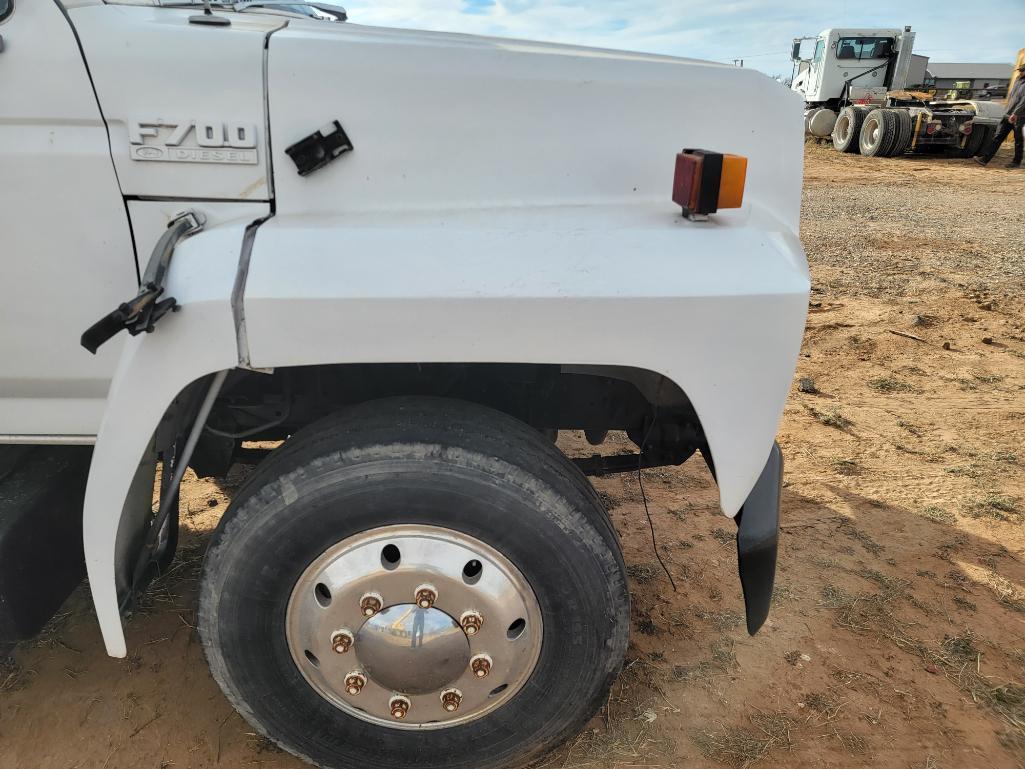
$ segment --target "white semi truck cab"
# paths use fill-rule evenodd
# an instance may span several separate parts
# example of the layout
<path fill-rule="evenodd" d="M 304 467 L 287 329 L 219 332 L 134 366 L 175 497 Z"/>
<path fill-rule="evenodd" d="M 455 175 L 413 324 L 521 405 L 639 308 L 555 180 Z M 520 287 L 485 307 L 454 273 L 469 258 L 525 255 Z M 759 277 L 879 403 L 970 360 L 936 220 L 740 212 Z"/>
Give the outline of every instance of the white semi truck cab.
<path fill-rule="evenodd" d="M 738 567 L 750 633 L 768 614 L 775 568 L 783 460 L 774 439 L 795 368 L 807 309 L 809 274 L 798 236 L 802 173 L 801 99 L 754 71 L 684 59 L 532 42 L 359 26 L 329 4 L 150 0 L 0 0 L 0 647 L 30 639 L 86 574 L 106 650 L 121 658 L 139 641 L 123 618 L 176 554 L 179 486 L 186 471 L 217 478 L 238 462 L 255 465 L 210 539 L 200 586 L 199 629 L 211 673 L 234 706 L 261 734 L 320 767 L 496 769 L 524 765 L 577 732 L 606 700 L 630 639 L 629 591 L 617 534 L 587 476 L 679 464 L 700 455 L 715 476 L 722 513 L 737 522 Z M 552 441 L 560 430 L 580 431 L 598 448 L 610 431 L 624 431 L 633 449 L 570 460 Z M 753 124 L 713 118 L 738 102 L 763 117 Z"/>
<path fill-rule="evenodd" d="M 790 88 L 805 99 L 805 127 L 808 135 L 821 139 L 830 138 L 838 151 L 885 157 L 918 154 L 942 153 L 957 157 L 969 157 L 978 154 L 995 133 L 1002 113 L 1000 106 L 988 101 L 937 101 L 928 94 L 906 91 L 915 35 L 909 25 L 902 29 L 826 29 L 816 37 L 794 39 L 791 57 L 795 66 Z M 810 40 L 812 52 L 810 58 L 801 57 Z"/>
<path fill-rule="evenodd" d="M 903 29 L 827 29 L 814 38 L 795 39 L 792 54 L 795 70 L 791 88 L 804 96 L 806 104 L 810 107 L 838 107 L 842 102 L 875 96 L 881 101 L 885 99 L 886 91 L 904 89 L 910 65 L 915 35 L 910 26 Z M 800 58 L 805 41 L 813 41 L 811 58 L 807 59 Z"/>

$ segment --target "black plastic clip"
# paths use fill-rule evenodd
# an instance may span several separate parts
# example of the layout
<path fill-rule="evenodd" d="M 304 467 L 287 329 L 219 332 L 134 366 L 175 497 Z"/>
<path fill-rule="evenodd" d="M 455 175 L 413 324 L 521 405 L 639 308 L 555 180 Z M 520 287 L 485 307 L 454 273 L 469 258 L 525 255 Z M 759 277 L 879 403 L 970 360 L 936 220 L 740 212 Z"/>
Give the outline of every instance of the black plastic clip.
<path fill-rule="evenodd" d="M 305 176 L 319 169 L 343 154 L 353 150 L 353 144 L 337 119 L 319 130 L 286 148 L 285 151 L 293 160 L 300 176 Z"/>

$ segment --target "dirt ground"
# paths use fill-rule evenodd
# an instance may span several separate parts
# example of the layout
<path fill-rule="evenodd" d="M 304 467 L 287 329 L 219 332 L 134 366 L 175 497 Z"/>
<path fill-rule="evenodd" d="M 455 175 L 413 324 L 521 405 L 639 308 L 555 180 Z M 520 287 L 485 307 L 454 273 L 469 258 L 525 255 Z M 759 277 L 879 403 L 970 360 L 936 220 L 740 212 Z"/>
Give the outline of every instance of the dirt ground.
<path fill-rule="evenodd" d="M 596 481 L 622 534 L 634 595 L 633 639 L 624 670 L 605 708 L 582 735 L 540 763 L 539 767 L 612 769 L 700 766 L 964 768 L 1025 766 L 1025 444 L 1025 252 L 1025 173 L 961 161 L 863 158 L 808 145 L 803 235 L 815 280 L 805 343 L 779 436 L 788 463 L 779 571 L 771 620 L 754 639 L 744 632 L 732 523 L 718 514 L 713 482 L 700 462 L 642 473 L 657 545 L 678 586 L 675 593 L 655 558 L 636 474 Z M 21 647 L 0 672 L 0 767 L 36 769 L 303 766 L 254 734 L 226 702 L 207 672 L 196 634 L 196 576 L 208 538 L 238 478 L 220 486 L 192 479 L 185 484 L 182 556 L 128 624 L 129 658 L 106 658 L 85 587 L 79 590 L 39 640 Z M 584 451 L 584 443 L 571 434 L 560 441 L 569 452 Z"/>

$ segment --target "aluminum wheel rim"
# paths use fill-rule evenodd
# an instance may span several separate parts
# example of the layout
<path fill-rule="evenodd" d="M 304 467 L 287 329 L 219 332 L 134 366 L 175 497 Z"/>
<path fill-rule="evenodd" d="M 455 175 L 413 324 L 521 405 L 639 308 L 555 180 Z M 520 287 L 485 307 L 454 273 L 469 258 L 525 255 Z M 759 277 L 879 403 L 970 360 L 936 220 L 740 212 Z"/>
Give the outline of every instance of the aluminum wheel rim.
<path fill-rule="evenodd" d="M 851 120 L 845 115 L 841 115 L 837 123 L 836 128 L 837 134 L 841 142 L 848 140 L 851 126 Z"/>
<path fill-rule="evenodd" d="M 286 613 L 286 640 L 296 666 L 315 691 L 344 712 L 366 721 L 398 729 L 432 729 L 453 727 L 482 717 L 511 700 L 531 676 L 540 653 L 543 631 L 540 608 L 528 581 L 506 557 L 478 539 L 444 527 L 401 525 L 373 529 L 338 542 L 305 569 L 292 591 Z"/>
<path fill-rule="evenodd" d="M 870 146 L 874 146 L 878 143 L 880 138 L 881 124 L 874 118 L 869 121 L 867 131 L 870 141 Z"/>

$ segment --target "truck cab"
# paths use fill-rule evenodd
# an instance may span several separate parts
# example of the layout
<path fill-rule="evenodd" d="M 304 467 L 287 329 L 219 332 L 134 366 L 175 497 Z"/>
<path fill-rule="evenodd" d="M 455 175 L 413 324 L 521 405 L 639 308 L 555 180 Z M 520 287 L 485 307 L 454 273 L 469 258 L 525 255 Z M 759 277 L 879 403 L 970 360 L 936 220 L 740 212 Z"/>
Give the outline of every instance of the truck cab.
<path fill-rule="evenodd" d="M 903 86 L 899 76 L 900 64 L 906 56 L 909 65 L 913 36 L 910 30 L 888 29 L 847 28 L 823 30 L 816 38 L 795 39 L 792 55 L 797 70 L 790 88 L 803 95 L 807 105 L 836 106 L 852 88 L 865 93 L 881 92 L 884 96 L 887 89 Z M 807 41 L 813 41 L 811 58 L 801 58 L 802 48 L 807 48 Z M 907 66 L 902 64 L 906 77 Z"/>

